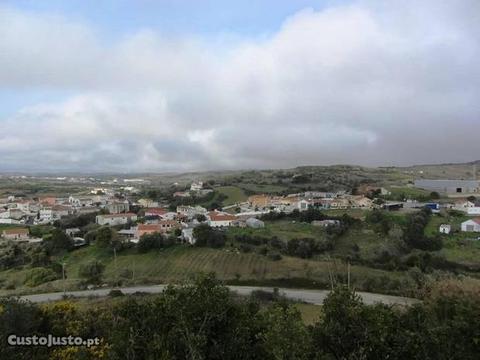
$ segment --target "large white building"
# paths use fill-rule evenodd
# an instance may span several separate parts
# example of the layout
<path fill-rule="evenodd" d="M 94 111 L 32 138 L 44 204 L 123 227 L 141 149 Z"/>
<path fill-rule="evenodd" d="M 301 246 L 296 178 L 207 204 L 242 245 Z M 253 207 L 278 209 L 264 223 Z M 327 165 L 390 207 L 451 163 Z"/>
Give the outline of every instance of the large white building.
<path fill-rule="evenodd" d="M 420 179 L 415 181 L 415 187 L 416 187 L 430 191 L 433 191 L 441 193 L 454 194 L 472 194 L 480 192 L 480 182 L 476 180 L 438 180 Z"/>
<path fill-rule="evenodd" d="M 461 230 L 464 232 L 480 232 L 480 218 L 476 218 L 465 221 L 461 225 Z"/>
<path fill-rule="evenodd" d="M 113 226 L 118 225 L 123 225 L 137 220 L 137 215 L 133 213 L 123 213 L 121 214 L 116 214 L 100 215 L 96 216 L 96 223 L 100 225 L 109 225 Z"/>

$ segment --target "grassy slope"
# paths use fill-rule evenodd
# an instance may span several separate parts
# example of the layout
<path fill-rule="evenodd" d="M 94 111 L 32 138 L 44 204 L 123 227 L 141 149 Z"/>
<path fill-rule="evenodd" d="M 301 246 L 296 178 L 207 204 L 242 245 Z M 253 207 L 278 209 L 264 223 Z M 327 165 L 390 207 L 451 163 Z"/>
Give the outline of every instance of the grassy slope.
<path fill-rule="evenodd" d="M 240 188 L 235 186 L 224 186 L 216 188 L 216 191 L 223 194 L 227 196 L 227 199 L 224 200 L 223 203 L 225 206 L 232 205 L 237 203 L 246 201 L 247 200 L 247 196 L 244 191 Z"/>
<path fill-rule="evenodd" d="M 438 234 L 439 226 L 444 223 L 453 225 L 452 226 L 453 233 L 446 235 L 441 235 L 444 243 L 444 247 L 440 252 L 447 260 L 460 263 L 469 264 L 480 264 L 480 240 L 475 240 L 480 234 L 460 232 L 461 223 L 471 218 L 465 215 L 461 216 L 443 216 L 433 215 L 425 230 L 425 234 L 428 236 L 433 236 Z"/>
<path fill-rule="evenodd" d="M 65 257 L 67 276 L 67 288 L 74 289 L 80 281 L 78 274 L 79 266 L 95 259 L 103 262 L 106 266 L 104 281 L 109 282 L 114 281 L 122 270 L 127 269 L 135 272 L 135 279 L 124 280 L 126 285 L 173 282 L 185 280 L 201 272 L 215 272 L 218 278 L 225 280 L 237 280 L 259 284 L 268 283 L 276 279 L 292 279 L 303 278 L 326 286 L 329 282 L 329 271 L 344 275 L 346 268 L 341 262 L 335 262 L 324 260 L 306 260 L 298 258 L 285 256 L 279 261 L 273 261 L 263 256 L 253 253 L 240 253 L 228 247 L 221 249 L 195 248 L 184 246 L 178 246 L 161 251 L 154 251 L 144 254 L 139 254 L 134 250 L 128 250 L 118 254 L 116 268 L 111 252 L 99 249 L 94 245 L 71 252 Z M 38 292 L 61 291 L 62 287 L 61 279 L 40 286 L 34 289 L 22 286 L 27 270 L 8 270 L 0 273 L 0 280 L 16 283 L 16 293 L 27 292 Z M 387 274 L 394 277 L 402 276 L 400 274 L 371 269 L 361 266 L 352 266 L 352 273 L 360 282 L 367 276 L 379 277 Z M 6 294 L 7 290 L 1 290 L 0 294 Z"/>
<path fill-rule="evenodd" d="M 241 183 L 237 185 L 244 189 L 252 191 L 256 193 L 274 193 L 283 191 L 289 188 L 286 186 L 271 184 L 265 184 L 245 183 Z"/>

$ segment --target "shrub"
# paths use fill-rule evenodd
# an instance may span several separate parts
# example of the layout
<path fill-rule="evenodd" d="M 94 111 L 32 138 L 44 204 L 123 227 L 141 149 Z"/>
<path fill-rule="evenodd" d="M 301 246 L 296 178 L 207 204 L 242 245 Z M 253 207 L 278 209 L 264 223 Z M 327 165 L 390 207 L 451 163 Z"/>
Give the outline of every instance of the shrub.
<path fill-rule="evenodd" d="M 105 265 L 99 261 L 92 261 L 87 264 L 81 266 L 79 270 L 79 276 L 85 278 L 87 282 L 92 283 L 99 283 L 101 280 L 105 267 Z"/>
<path fill-rule="evenodd" d="M 52 269 L 40 267 L 29 270 L 25 278 L 24 285 L 31 287 L 34 287 L 44 283 L 58 279 L 58 274 L 53 271 Z"/>
<path fill-rule="evenodd" d="M 269 259 L 274 261 L 278 261 L 282 259 L 282 257 L 279 253 L 273 252 L 271 253 L 269 253 L 268 256 Z"/>
<path fill-rule="evenodd" d="M 121 290 L 117 289 L 113 289 L 109 292 L 108 296 L 111 297 L 120 297 L 124 296 L 124 294 Z"/>

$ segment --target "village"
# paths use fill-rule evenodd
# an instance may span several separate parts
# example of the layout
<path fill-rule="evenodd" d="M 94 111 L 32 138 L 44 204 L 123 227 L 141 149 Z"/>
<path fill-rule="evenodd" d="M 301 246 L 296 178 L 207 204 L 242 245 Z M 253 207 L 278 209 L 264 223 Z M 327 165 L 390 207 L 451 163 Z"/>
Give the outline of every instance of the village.
<path fill-rule="evenodd" d="M 260 194 L 251 195 L 244 201 L 220 208 L 208 209 L 199 205 L 179 205 L 172 209 L 170 204 L 153 199 L 139 197 L 133 187 L 112 187 L 90 188 L 80 195 L 73 194 L 67 197 L 58 197 L 52 196 L 31 198 L 11 196 L 0 199 L 0 224 L 9 225 L 1 231 L 1 239 L 8 241 L 37 243 L 43 240 L 30 234 L 29 227 L 39 225 L 52 225 L 66 217 L 76 217 L 87 214 L 94 214 L 96 225 L 117 227 L 120 238 L 127 242 L 138 243 L 139 239 L 146 234 L 175 234 L 179 242 L 195 245 L 194 228 L 202 224 L 207 224 L 213 228 L 243 227 L 258 228 L 264 227 L 264 222 L 260 218 L 267 213 L 280 213 L 289 214 L 313 209 L 322 211 L 335 210 L 350 210 L 354 209 L 366 211 L 377 209 L 394 212 L 413 212 L 426 207 L 436 214 L 443 210 L 452 210 L 460 212 L 471 218 L 461 223 L 459 231 L 471 233 L 480 232 L 480 205 L 480 201 L 474 196 L 480 192 L 479 182 L 472 180 L 419 180 L 412 186 L 432 192 L 437 201 L 422 202 L 411 198 L 400 201 L 387 201 L 391 192 L 385 188 L 372 185 L 364 185 L 350 192 L 344 191 L 331 192 L 309 191 L 284 195 Z M 173 198 L 201 197 L 214 192 L 214 188 L 205 188 L 203 181 L 196 181 L 186 190 L 173 192 Z M 66 228 L 65 233 L 73 239 L 75 246 L 87 245 L 79 228 Z M 447 234 L 453 231 L 450 223 L 442 223 L 438 228 L 438 233 Z M 311 222 L 316 226 L 328 226 L 334 224 L 339 220 L 327 220 Z"/>

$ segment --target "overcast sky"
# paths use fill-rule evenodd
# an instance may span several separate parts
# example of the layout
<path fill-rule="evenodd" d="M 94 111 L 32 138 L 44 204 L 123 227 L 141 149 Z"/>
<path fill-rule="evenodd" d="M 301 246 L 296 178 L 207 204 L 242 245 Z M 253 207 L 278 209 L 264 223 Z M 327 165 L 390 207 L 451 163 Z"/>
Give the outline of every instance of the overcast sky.
<path fill-rule="evenodd" d="M 98 1 L 7 1 L 0 2 L 0 170 L 29 171 L 173 171 L 219 169 L 272 168 L 327 164 L 396 165 L 469 161 L 480 158 L 480 0 L 306 1 L 302 0 L 228 1 L 174 0 Z"/>

